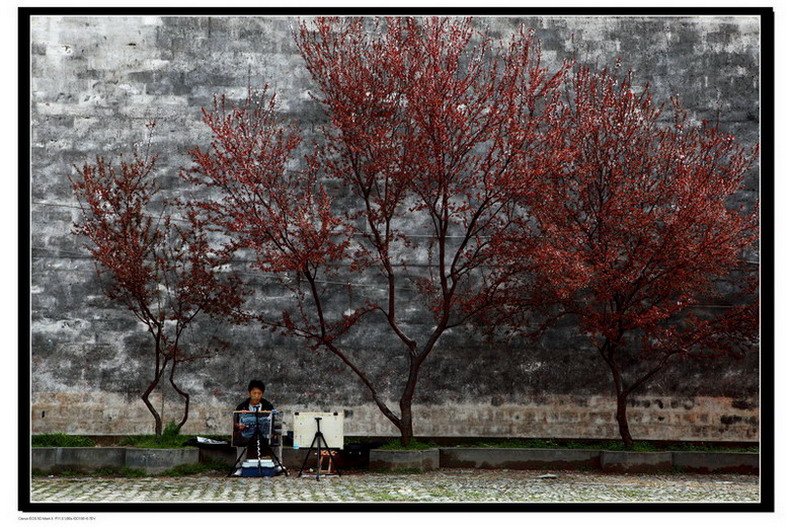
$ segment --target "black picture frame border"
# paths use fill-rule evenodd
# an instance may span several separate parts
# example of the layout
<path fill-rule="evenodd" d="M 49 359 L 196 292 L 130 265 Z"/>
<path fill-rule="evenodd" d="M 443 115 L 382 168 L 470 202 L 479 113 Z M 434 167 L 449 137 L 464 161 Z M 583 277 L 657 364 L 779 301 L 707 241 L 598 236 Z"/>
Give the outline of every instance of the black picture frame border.
<path fill-rule="evenodd" d="M 18 12 L 19 173 L 18 220 L 19 342 L 18 427 L 18 510 L 27 513 L 236 512 L 588 512 L 773 512 L 775 508 L 775 389 L 774 310 L 775 204 L 774 187 L 775 123 L 774 119 L 775 17 L 773 7 L 538 7 L 529 8 L 435 7 L 342 8 L 336 7 L 278 8 L 221 7 L 19 7 Z M 369 15 L 388 16 L 426 15 L 463 16 L 628 15 L 654 16 L 759 16 L 761 23 L 760 46 L 760 78 L 761 94 L 760 113 L 761 172 L 760 183 L 761 217 L 761 325 L 760 384 L 761 432 L 760 461 L 761 502 L 757 503 L 383 503 L 53 503 L 31 502 L 30 481 L 30 393 L 32 369 L 30 363 L 30 201 L 30 167 L 24 170 L 25 160 L 30 160 L 30 20 L 32 16 L 70 16 L 144 16 L 224 16 L 245 15 L 268 16 Z"/>

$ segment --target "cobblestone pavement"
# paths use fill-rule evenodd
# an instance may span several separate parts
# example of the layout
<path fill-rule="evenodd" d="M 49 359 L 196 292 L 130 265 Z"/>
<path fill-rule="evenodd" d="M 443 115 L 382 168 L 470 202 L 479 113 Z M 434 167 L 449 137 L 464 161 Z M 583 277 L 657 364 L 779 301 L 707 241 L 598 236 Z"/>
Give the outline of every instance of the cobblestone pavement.
<path fill-rule="evenodd" d="M 591 472 L 553 472 L 554 477 L 546 477 L 546 472 L 505 470 L 442 470 L 423 474 L 399 474 L 357 473 L 322 479 L 290 477 L 260 478 L 182 477 L 107 478 L 93 477 L 37 477 L 32 480 L 31 501 L 36 502 L 211 502 L 256 501 L 285 503 L 292 502 L 622 502 L 759 502 L 759 477 L 746 475 L 628 475 Z"/>

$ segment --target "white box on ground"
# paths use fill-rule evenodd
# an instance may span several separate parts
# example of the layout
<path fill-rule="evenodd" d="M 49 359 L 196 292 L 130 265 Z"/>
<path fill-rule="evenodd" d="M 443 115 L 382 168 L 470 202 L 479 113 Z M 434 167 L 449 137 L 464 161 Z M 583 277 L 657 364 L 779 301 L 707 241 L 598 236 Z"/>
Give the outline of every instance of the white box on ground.
<path fill-rule="evenodd" d="M 294 448 L 309 448 L 313 442 L 317 428 L 316 418 L 320 418 L 320 430 L 329 448 L 338 449 L 343 449 L 343 443 L 344 439 L 343 428 L 344 415 L 342 411 L 337 412 L 295 412 L 293 421 L 294 443 Z"/>

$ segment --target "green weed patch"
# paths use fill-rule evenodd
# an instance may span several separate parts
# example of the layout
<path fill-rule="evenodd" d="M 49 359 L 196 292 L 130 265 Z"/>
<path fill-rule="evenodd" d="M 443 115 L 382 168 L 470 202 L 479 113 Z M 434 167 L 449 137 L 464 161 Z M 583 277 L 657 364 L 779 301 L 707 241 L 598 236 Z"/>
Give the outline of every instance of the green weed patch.
<path fill-rule="evenodd" d="M 33 447 L 95 447 L 95 442 L 88 437 L 83 436 L 71 435 L 60 433 L 53 434 L 43 434 L 33 435 L 31 443 Z"/>

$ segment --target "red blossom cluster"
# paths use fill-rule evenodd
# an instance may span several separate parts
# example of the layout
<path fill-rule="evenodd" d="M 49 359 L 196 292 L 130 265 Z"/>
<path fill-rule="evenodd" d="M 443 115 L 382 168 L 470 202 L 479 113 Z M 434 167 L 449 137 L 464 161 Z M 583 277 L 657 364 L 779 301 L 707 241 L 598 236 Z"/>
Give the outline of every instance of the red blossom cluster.
<path fill-rule="evenodd" d="M 179 226 L 175 223 L 159 193 L 155 171 L 156 157 L 145 157 L 135 152 L 130 161 L 121 161 L 117 167 L 99 156 L 94 163 L 76 167 L 78 177 L 73 179 L 72 184 L 83 214 L 81 219 L 74 227 L 74 233 L 87 238 L 85 246 L 93 257 L 100 283 L 107 297 L 121 304 L 143 324 L 151 337 L 154 348 L 153 361 L 153 378 L 140 396 L 155 420 L 155 431 L 158 436 L 162 431 L 162 417 L 148 398 L 168 373 L 169 384 L 184 399 L 184 411 L 177 428 L 181 428 L 188 418 L 190 396 L 175 381 L 176 368 L 179 364 L 205 357 L 208 353 L 226 349 L 228 344 L 214 336 L 200 348 L 184 349 L 183 337 L 195 318 L 201 313 L 230 317 L 241 306 L 243 293 L 237 277 L 219 271 L 228 259 L 214 251 L 208 241 L 204 225 L 195 213 L 186 214 L 188 226 Z"/>
<path fill-rule="evenodd" d="M 519 219 L 524 231 L 534 236 L 529 244 L 521 237 L 500 240 L 499 254 L 506 263 L 515 260 L 530 271 L 528 281 L 516 275 L 510 284 L 513 304 L 502 304 L 502 315 L 519 315 L 513 308 L 528 299 L 560 309 L 557 313 L 576 315 L 580 331 L 587 335 L 611 370 L 618 399 L 618 420 L 624 441 L 631 444 L 625 413 L 627 397 L 665 367 L 671 356 L 713 355 L 752 345 L 756 334 L 755 283 L 746 271 L 739 304 L 715 314 L 694 312 L 699 303 L 723 304 L 715 283 L 743 265 L 743 254 L 754 246 L 758 238 L 758 208 L 747 210 L 732 203 L 733 196 L 743 187 L 745 174 L 757 157 L 757 148 L 747 151 L 732 136 L 705 122 L 693 127 L 676 99 L 671 122 L 662 122 L 663 108 L 654 104 L 649 89 L 634 87 L 631 72 L 619 76 L 619 63 L 613 72 L 577 67 L 565 82 L 566 95 L 547 134 L 556 153 L 550 169 L 535 180 L 537 186 L 520 194 L 527 214 Z M 626 365 L 636 360 L 638 367 L 626 372 Z"/>

